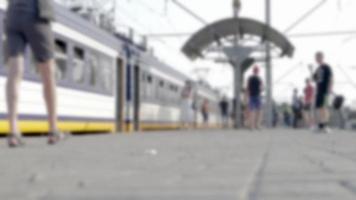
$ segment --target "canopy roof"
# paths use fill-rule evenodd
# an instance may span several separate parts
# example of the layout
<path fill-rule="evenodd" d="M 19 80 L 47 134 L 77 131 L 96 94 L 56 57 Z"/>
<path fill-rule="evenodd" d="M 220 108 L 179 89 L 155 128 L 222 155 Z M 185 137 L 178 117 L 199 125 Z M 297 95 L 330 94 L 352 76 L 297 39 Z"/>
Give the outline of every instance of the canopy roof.
<path fill-rule="evenodd" d="M 220 39 L 235 35 L 238 33 L 242 36 L 246 35 L 250 35 L 257 36 L 261 37 L 263 41 L 268 41 L 272 43 L 276 46 L 281 49 L 282 55 L 280 56 L 293 56 L 295 48 L 292 44 L 283 34 L 272 28 L 258 21 L 252 19 L 246 18 L 230 18 L 219 21 L 207 26 L 199 31 L 190 38 L 184 46 L 182 50 L 185 55 L 191 59 L 195 59 L 199 57 L 202 57 L 204 49 L 205 49 L 213 43 Z"/>

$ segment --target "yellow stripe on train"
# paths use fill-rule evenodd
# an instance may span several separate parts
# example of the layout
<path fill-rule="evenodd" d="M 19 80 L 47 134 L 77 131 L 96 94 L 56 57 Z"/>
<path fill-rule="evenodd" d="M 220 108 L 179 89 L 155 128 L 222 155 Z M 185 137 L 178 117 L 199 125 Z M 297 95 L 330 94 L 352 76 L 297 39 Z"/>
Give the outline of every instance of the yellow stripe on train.
<path fill-rule="evenodd" d="M 60 121 L 59 126 L 60 130 L 66 132 L 94 132 L 115 133 L 115 124 L 112 122 L 96 122 L 74 121 Z M 47 121 L 27 120 L 21 120 L 19 123 L 20 129 L 24 134 L 29 133 L 48 133 L 49 129 Z M 178 123 L 167 124 L 153 123 L 141 123 L 140 126 L 140 130 L 143 131 L 168 130 L 176 130 L 181 128 L 181 125 Z M 0 133 L 5 134 L 9 132 L 8 122 L 4 120 L 0 120 Z M 124 125 L 123 130 L 124 133 L 129 133 L 134 131 L 133 124 L 129 123 Z M 215 125 L 205 126 L 199 125 L 195 128 L 218 128 L 221 126 Z"/>
<path fill-rule="evenodd" d="M 111 122 L 88 122 L 72 121 L 64 122 L 60 121 L 58 125 L 60 129 L 61 130 L 67 132 L 93 132 L 97 131 L 110 132 L 114 132 L 115 128 L 115 124 Z M 26 133 L 45 133 L 49 131 L 48 122 L 44 121 L 20 120 L 19 124 L 21 132 Z M 9 131 L 9 126 L 7 121 L 0 121 L 0 133 L 8 133 Z"/>

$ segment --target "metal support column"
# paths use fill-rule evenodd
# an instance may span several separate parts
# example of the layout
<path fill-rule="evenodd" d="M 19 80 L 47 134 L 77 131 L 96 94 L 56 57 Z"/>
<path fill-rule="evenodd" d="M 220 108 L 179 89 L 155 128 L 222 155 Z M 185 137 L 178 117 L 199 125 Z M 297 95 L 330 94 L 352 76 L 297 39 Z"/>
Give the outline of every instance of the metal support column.
<path fill-rule="evenodd" d="M 267 37 L 266 44 L 266 113 L 266 119 L 268 129 L 273 127 L 273 94 L 272 67 L 271 50 L 271 46 L 269 41 L 268 43 L 268 39 Z M 266 21 L 267 27 L 271 27 L 271 0 L 266 0 Z"/>
<path fill-rule="evenodd" d="M 237 54 L 230 57 L 231 58 L 233 63 L 234 79 L 234 103 L 235 107 L 234 114 L 234 128 L 237 129 L 241 128 L 242 123 L 241 122 L 241 116 L 242 112 L 241 107 L 241 81 L 242 83 L 241 76 L 242 71 L 241 68 L 241 62 L 238 61 L 238 54 Z M 233 17 L 238 20 L 238 13 L 240 8 L 240 4 L 239 0 L 234 0 L 233 3 Z M 236 27 L 236 32 L 234 36 L 234 48 L 237 49 L 239 40 L 239 26 Z"/>
<path fill-rule="evenodd" d="M 241 122 L 241 116 L 242 112 L 241 107 L 241 82 L 242 84 L 241 75 L 241 66 L 237 60 L 235 60 L 233 64 L 234 70 L 234 103 L 235 107 L 234 114 L 234 128 L 238 129 L 241 128 L 242 123 Z"/>
<path fill-rule="evenodd" d="M 233 66 L 234 84 L 234 107 L 234 127 L 237 128 L 241 128 L 242 126 L 242 120 L 241 97 L 243 78 L 242 64 L 244 60 L 246 60 L 253 51 L 253 48 L 249 47 L 244 47 L 236 45 L 235 47 L 224 48 L 223 51 L 230 61 Z"/>

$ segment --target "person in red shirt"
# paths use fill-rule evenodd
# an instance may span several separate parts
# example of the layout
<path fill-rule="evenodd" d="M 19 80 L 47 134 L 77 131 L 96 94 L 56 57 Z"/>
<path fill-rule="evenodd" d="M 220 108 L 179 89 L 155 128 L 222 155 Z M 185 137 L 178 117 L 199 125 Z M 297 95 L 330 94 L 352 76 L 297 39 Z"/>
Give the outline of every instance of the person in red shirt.
<path fill-rule="evenodd" d="M 306 85 L 304 89 L 304 117 L 307 127 L 308 125 L 311 129 L 312 128 L 314 123 L 313 106 L 314 98 L 315 94 L 315 90 L 310 79 L 307 79 L 306 81 Z"/>

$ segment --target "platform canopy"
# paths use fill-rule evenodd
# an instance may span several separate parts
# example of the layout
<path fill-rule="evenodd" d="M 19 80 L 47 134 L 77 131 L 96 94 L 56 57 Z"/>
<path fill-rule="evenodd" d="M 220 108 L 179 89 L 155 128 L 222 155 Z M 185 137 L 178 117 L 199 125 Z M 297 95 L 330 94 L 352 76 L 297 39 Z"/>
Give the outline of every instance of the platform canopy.
<path fill-rule="evenodd" d="M 209 25 L 205 27 L 192 36 L 186 43 L 183 47 L 182 52 L 189 58 L 193 60 L 203 56 L 206 49 L 213 43 L 217 42 L 221 39 L 230 37 L 231 36 L 240 35 L 242 38 L 247 35 L 254 36 L 261 38 L 263 43 L 264 40 L 270 42 L 274 45 L 279 48 L 281 52 L 281 56 L 287 56 L 292 57 L 295 49 L 291 42 L 281 33 L 274 29 L 265 25 L 265 24 L 255 20 L 247 18 L 230 18 L 228 19 L 224 19 Z"/>

